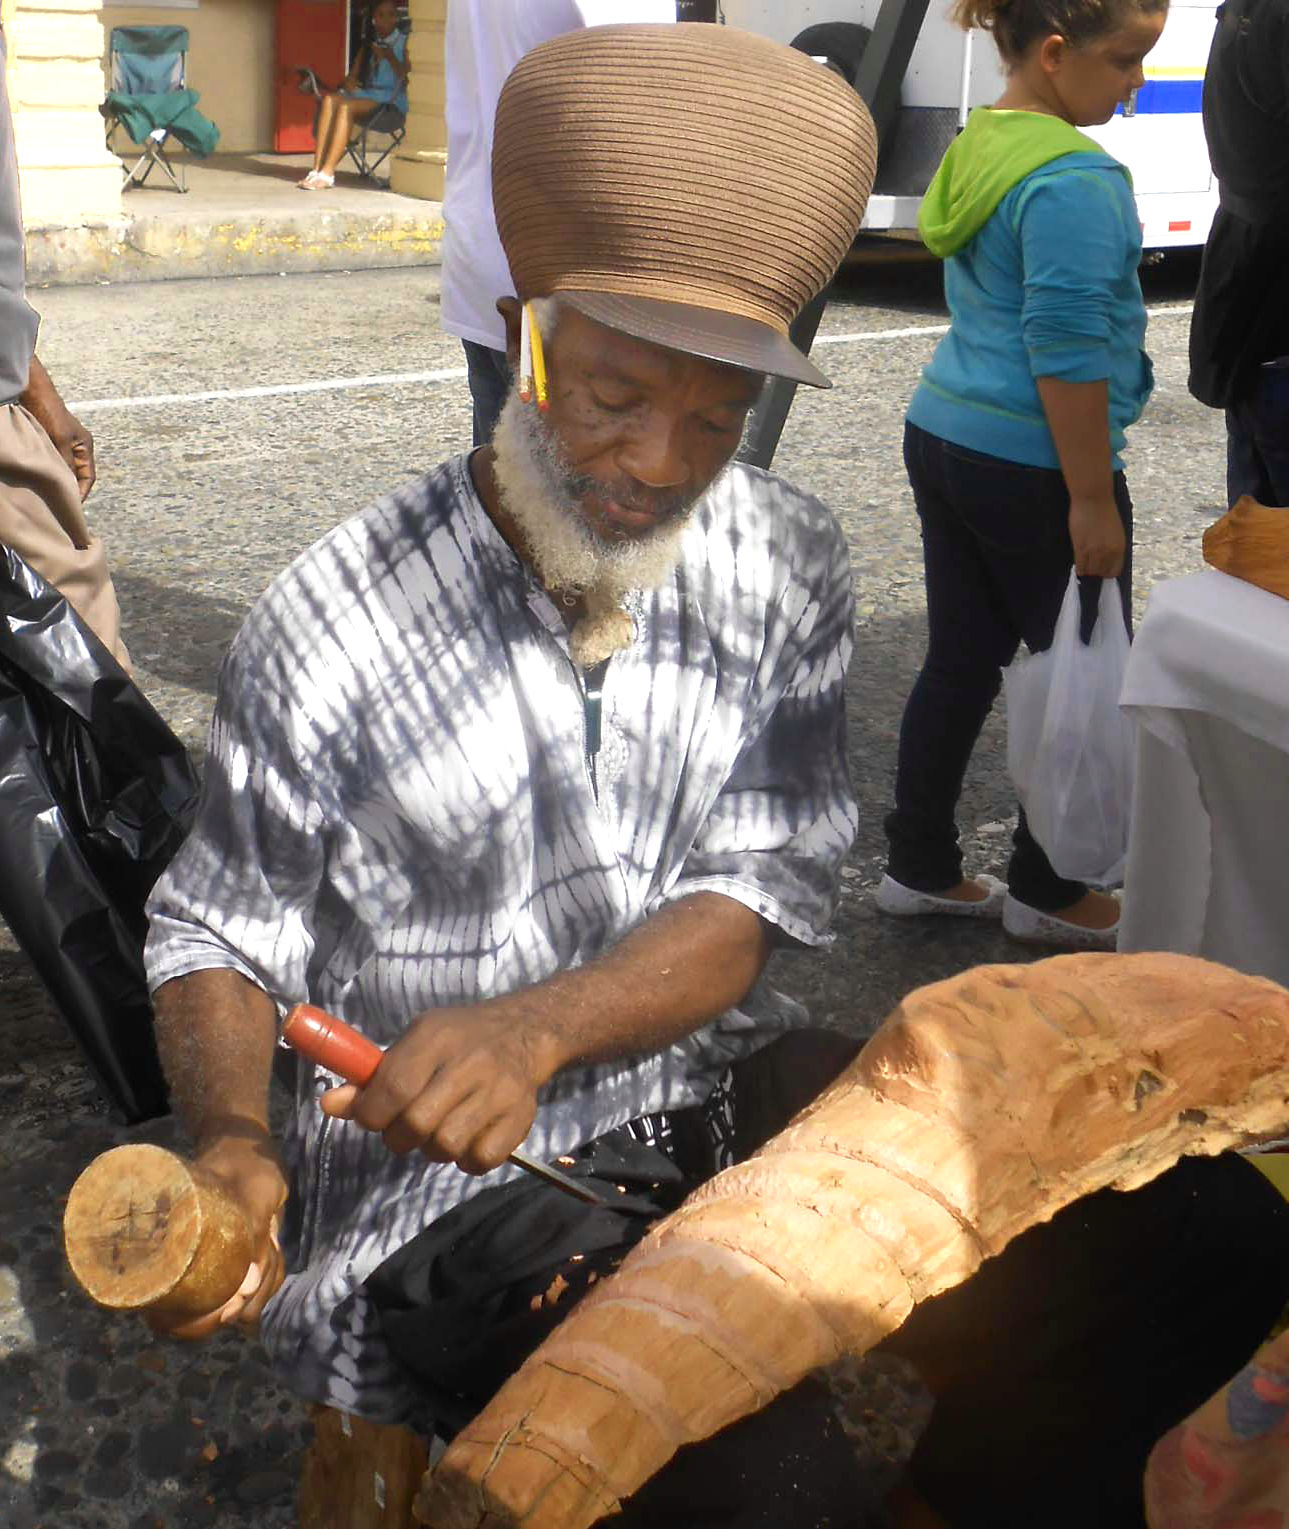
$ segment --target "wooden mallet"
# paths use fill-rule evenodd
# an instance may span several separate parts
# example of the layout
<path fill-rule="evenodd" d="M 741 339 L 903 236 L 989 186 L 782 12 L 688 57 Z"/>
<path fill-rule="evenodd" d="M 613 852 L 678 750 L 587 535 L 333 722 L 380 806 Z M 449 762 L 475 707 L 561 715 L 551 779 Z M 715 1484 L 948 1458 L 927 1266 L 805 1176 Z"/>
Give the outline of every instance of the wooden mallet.
<path fill-rule="evenodd" d="M 195 1319 L 218 1309 L 237 1292 L 254 1257 L 254 1238 L 242 1208 L 213 1177 L 169 1151 L 151 1144 L 121 1146 L 97 1157 L 75 1181 L 64 1214 L 64 1246 L 73 1275 L 95 1303 L 115 1311 L 151 1310 L 180 1318 Z"/>
<path fill-rule="evenodd" d="M 140 1143 L 113 1149 L 93 1161 L 73 1184 L 64 1215 L 64 1243 L 71 1271 L 90 1298 L 115 1312 L 150 1310 L 181 1318 L 197 1318 L 219 1308 L 237 1292 L 254 1257 L 254 1236 L 242 1209 L 215 1178 L 171 1151 Z M 307 1005 L 298 1005 L 287 1015 L 282 1036 L 292 1046 L 359 1086 L 369 1081 L 381 1059 L 381 1049 L 341 1022 Z"/>

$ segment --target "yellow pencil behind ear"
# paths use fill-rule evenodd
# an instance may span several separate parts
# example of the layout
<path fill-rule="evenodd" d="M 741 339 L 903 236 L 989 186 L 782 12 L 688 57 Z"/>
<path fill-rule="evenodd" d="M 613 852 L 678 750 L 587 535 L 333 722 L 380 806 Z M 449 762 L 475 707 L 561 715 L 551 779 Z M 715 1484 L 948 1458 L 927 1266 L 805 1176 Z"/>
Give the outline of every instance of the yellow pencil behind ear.
<path fill-rule="evenodd" d="M 531 312 L 531 304 L 525 304 L 525 314 L 529 321 L 528 325 L 531 353 L 532 375 L 538 407 L 543 410 L 549 409 L 548 381 L 544 355 L 544 346 L 539 326 Z"/>

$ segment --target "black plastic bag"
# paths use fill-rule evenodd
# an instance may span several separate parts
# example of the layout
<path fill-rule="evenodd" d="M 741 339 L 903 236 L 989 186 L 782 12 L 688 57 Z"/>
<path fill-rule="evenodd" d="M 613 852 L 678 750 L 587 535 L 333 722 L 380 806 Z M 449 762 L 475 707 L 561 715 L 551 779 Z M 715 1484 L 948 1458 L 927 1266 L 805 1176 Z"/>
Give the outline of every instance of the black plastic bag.
<path fill-rule="evenodd" d="M 116 1111 L 131 1124 L 167 1113 L 169 1105 L 157 1056 L 142 957 L 146 926 L 143 907 L 153 883 L 182 842 L 197 804 L 197 774 L 183 746 L 139 690 L 63 598 L 7 547 L 0 546 L 0 914 L 34 966 Z"/>

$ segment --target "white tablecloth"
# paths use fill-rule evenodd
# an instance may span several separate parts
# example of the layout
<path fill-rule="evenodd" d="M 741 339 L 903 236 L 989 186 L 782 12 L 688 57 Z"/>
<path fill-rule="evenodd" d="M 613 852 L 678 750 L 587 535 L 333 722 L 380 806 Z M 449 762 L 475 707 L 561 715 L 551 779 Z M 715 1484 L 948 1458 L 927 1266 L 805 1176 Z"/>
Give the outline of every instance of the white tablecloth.
<path fill-rule="evenodd" d="M 1289 601 L 1211 570 L 1155 586 L 1131 654 L 1122 700 L 1138 723 L 1138 759 L 1120 950 L 1173 950 L 1200 955 L 1289 984 Z"/>

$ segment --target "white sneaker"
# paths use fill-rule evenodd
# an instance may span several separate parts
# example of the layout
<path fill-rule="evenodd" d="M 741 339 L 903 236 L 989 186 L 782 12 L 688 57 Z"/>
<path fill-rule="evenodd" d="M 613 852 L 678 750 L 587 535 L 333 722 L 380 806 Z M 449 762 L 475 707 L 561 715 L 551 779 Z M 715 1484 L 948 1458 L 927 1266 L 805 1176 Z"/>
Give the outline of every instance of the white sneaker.
<path fill-rule="evenodd" d="M 982 919 L 999 918 L 1006 895 L 1006 887 L 1001 881 L 987 874 L 973 878 L 988 890 L 985 898 L 973 901 L 940 896 L 911 889 L 885 874 L 876 893 L 876 906 L 881 913 L 896 917 L 914 917 L 936 915 Z"/>
<path fill-rule="evenodd" d="M 1116 949 L 1121 919 L 1107 929 L 1094 929 L 1075 924 L 1022 903 L 1008 893 L 1003 904 L 1002 921 L 1005 932 L 1018 942 L 1076 950 L 1099 950 L 1112 951 Z"/>

